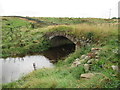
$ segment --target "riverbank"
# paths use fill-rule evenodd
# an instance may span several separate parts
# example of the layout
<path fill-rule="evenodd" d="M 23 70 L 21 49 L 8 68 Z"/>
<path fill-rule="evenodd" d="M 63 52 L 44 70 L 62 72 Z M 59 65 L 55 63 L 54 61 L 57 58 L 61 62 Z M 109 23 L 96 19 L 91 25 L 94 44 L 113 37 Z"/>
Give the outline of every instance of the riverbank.
<path fill-rule="evenodd" d="M 102 24 L 96 23 L 98 24 L 89 23 L 85 23 L 70 25 L 57 25 L 47 26 L 40 28 L 35 28 L 31 27 L 30 23 L 25 22 L 24 26 L 22 21 L 20 19 L 20 23 L 25 27 L 21 27 L 20 29 L 10 29 L 9 25 L 7 25 L 8 21 L 6 21 L 5 25 L 8 29 L 8 30 L 4 28 L 2 29 L 3 33 L 3 41 L 2 45 L 3 51 L 2 57 L 25 55 L 32 53 L 38 53 L 42 51 L 46 50 L 50 48 L 50 42 L 45 39 L 44 36 L 46 33 L 53 32 L 59 32 L 61 31 L 71 35 L 77 36 L 75 37 L 79 38 L 92 39 L 92 43 L 91 44 L 84 47 L 81 47 L 73 53 L 72 53 L 66 57 L 66 59 L 61 60 L 61 59 L 55 64 L 55 68 L 51 68 L 51 69 L 47 68 L 39 69 L 30 73 L 19 80 L 11 83 L 5 84 L 4 83 L 3 88 L 116 88 L 118 87 L 120 82 L 118 78 L 118 74 L 116 70 L 111 67 L 114 66 L 118 66 L 119 61 L 118 60 L 118 44 L 119 42 L 117 37 L 118 37 L 117 25 L 113 25 L 112 23 L 106 23 Z M 81 64 L 80 65 L 81 60 L 81 56 L 85 55 L 93 56 L 92 57 L 92 59 L 96 60 L 97 61 L 90 62 L 89 60 Z M 91 55 L 94 55 L 90 53 L 92 48 L 97 48 L 101 50 L 98 57 L 97 58 L 93 58 L 94 56 Z M 82 78 L 81 75 L 86 73 L 90 73 L 95 74 L 90 78 Z M 90 67 L 86 71 L 85 64 L 89 65 Z M 62 23 L 63 21 L 61 22 L 57 19 L 55 23 L 59 22 Z M 77 65 L 73 65 L 77 60 Z M 14 25 L 14 20 L 11 25 L 10 26 Z M 26 27 L 26 23 L 30 27 Z M 52 20 L 53 19 L 49 19 L 48 22 Z M 66 20 L 69 22 L 69 19 Z M 21 25 L 19 24 L 18 24 L 19 27 Z M 16 22 L 16 17 L 15 20 Z"/>
<path fill-rule="evenodd" d="M 50 68 L 45 68 L 34 71 L 25 76 L 21 78 L 22 79 L 8 84 L 4 84 L 3 87 L 4 88 L 117 88 L 119 84 L 119 81 L 117 71 L 114 71 L 111 66 L 114 65 L 118 65 L 118 58 L 116 53 L 114 52 L 117 48 L 117 44 L 116 42 L 111 40 L 111 41 L 106 42 L 109 44 L 101 47 L 97 46 L 95 47 L 100 48 L 102 49 L 100 53 L 99 60 L 98 62 L 93 62 L 91 66 L 90 67 L 89 71 L 85 71 L 84 67 L 83 65 L 79 65 L 74 67 L 72 67 L 73 62 L 74 62 L 83 55 L 85 55 L 90 52 L 91 48 L 96 46 L 94 44 L 92 47 L 82 48 L 71 54 L 64 60 L 60 60 L 55 64 L 55 68 L 49 69 Z M 90 78 L 88 79 L 79 77 L 83 74 L 85 73 L 98 73 L 97 75 Z"/>

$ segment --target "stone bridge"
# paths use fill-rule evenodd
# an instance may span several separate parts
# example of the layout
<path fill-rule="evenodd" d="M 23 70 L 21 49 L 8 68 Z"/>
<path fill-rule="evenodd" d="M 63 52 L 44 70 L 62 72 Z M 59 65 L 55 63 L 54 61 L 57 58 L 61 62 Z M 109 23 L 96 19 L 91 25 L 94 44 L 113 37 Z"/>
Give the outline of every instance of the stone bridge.
<path fill-rule="evenodd" d="M 54 47 L 67 44 L 74 44 L 76 49 L 77 49 L 84 46 L 84 47 L 92 42 L 90 41 L 92 40 L 89 40 L 83 37 L 79 38 L 72 34 L 68 34 L 68 32 L 62 31 L 53 31 L 55 32 L 50 32 L 45 34 L 45 36 L 50 42 L 53 47 Z"/>

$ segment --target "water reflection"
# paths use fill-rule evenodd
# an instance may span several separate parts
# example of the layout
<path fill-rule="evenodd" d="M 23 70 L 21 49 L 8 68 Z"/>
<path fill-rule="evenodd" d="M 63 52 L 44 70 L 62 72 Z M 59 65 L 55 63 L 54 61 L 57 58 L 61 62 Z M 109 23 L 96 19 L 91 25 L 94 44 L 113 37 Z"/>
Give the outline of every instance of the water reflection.
<path fill-rule="evenodd" d="M 34 70 L 33 63 L 35 63 L 36 67 L 35 65 L 36 69 L 46 67 L 53 67 L 53 64 L 49 62 L 49 60 L 43 56 L 39 55 L 34 55 L 36 56 L 27 56 L 23 58 L 8 58 L 4 60 L 3 59 L 1 60 L 0 61 L 2 61 L 2 83 L 6 83 L 17 80 L 22 76 Z"/>
<path fill-rule="evenodd" d="M 50 61 L 54 62 L 53 63 L 57 62 L 58 59 L 62 59 L 64 58 L 71 53 L 74 52 L 75 48 L 75 45 L 73 44 L 67 44 L 69 45 L 65 45 L 57 47 L 51 48 L 48 50 L 41 53 L 40 54 L 40 55 L 27 56 L 23 57 L 12 58 L 0 59 L 0 63 L 2 63 L 1 68 L 2 66 L 2 69 L 0 73 L 1 76 L 2 74 L 2 83 L 9 83 L 9 82 L 17 80 L 24 75 L 30 72 L 39 68 L 45 68 L 43 67 L 47 68 L 46 67 L 50 68 L 54 66 L 53 65 Z"/>
<path fill-rule="evenodd" d="M 57 47 L 51 48 L 49 50 L 42 52 L 43 55 L 51 60 L 55 60 L 53 61 L 56 62 L 60 59 L 64 59 L 66 56 L 75 51 L 75 45 L 73 44 L 68 44 L 66 45 L 61 46 Z"/>

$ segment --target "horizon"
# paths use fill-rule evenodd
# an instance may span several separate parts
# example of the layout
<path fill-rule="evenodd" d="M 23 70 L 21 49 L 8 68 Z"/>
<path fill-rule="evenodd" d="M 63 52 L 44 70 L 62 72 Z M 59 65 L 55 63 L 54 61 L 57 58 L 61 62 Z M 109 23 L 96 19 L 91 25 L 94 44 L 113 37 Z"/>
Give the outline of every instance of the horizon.
<path fill-rule="evenodd" d="M 105 18 L 93 17 L 48 17 L 36 16 L 23 16 L 11 15 L 8 15 L 4 16 L 0 16 L 1 17 L 35 17 L 48 18 L 87 18 L 85 19 L 89 18 L 93 19 L 91 18 L 96 19 L 111 19 L 115 17 L 113 17 L 109 18 Z M 118 19 L 120 17 L 116 17 L 114 18 Z"/>

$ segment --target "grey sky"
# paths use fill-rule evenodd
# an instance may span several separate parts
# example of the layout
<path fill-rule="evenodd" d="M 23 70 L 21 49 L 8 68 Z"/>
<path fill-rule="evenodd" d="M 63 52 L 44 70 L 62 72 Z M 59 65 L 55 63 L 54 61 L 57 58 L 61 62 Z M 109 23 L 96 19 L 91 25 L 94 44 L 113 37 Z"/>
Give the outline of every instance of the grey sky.
<path fill-rule="evenodd" d="M 0 11 L 1 11 L 0 15 L 12 15 L 27 16 L 31 16 L 48 17 L 87 17 L 104 18 L 109 18 L 109 13 L 111 8 L 111 17 L 118 17 L 118 1 L 120 0 L 1 0 L 0 3 Z"/>

